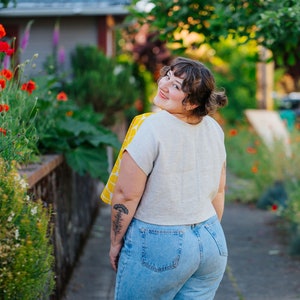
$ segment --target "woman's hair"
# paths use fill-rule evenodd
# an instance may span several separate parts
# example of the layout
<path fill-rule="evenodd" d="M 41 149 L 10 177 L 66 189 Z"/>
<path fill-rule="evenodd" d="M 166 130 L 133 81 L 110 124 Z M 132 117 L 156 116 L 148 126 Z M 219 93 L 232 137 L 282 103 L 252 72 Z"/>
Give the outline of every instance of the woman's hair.
<path fill-rule="evenodd" d="M 178 57 L 172 61 L 171 65 L 163 67 L 160 72 L 161 76 L 159 80 L 168 73 L 169 69 L 173 72 L 174 76 L 179 77 L 183 79 L 182 86 L 182 91 L 187 94 L 186 98 L 183 100 L 183 104 L 189 103 L 199 105 L 192 112 L 193 115 L 201 116 L 201 117 L 209 114 L 213 114 L 218 108 L 224 107 L 227 103 L 227 97 L 224 91 L 216 91 L 215 79 L 210 70 L 204 65 L 198 61 L 182 57 Z"/>

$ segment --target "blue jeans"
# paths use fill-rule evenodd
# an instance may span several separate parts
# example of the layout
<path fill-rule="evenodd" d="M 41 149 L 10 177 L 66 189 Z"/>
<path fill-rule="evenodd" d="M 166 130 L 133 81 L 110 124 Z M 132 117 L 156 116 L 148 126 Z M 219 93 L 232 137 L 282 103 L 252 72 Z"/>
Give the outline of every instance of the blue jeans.
<path fill-rule="evenodd" d="M 224 274 L 227 262 L 227 246 L 223 231 L 220 223 L 216 216 L 215 216 L 201 223 L 192 225 L 172 226 L 165 226 L 149 224 L 134 218 L 128 229 L 124 239 L 124 244 L 120 256 L 116 281 L 115 300 L 169 300 L 173 299 L 180 300 L 196 299 L 203 300 L 212 300 Z"/>

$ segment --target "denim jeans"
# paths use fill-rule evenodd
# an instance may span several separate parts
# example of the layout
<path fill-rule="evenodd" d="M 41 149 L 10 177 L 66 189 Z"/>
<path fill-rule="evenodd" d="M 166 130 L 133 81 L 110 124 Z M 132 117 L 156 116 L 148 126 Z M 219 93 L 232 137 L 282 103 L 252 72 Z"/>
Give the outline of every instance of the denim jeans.
<path fill-rule="evenodd" d="M 149 224 L 136 219 L 131 222 L 124 239 L 124 246 L 121 252 L 119 261 L 116 281 L 115 300 L 169 300 L 173 299 L 180 300 L 196 299 L 203 300 L 212 300 L 220 283 L 226 268 L 228 251 L 222 227 L 216 215 L 207 220 L 199 224 L 176 226 L 165 226 Z"/>

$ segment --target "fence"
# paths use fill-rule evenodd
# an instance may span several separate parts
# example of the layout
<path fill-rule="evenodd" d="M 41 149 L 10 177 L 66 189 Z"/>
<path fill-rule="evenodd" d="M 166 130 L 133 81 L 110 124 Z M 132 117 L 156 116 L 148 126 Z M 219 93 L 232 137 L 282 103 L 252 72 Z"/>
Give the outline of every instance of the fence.
<path fill-rule="evenodd" d="M 49 207 L 52 211 L 53 232 L 51 234 L 51 240 L 54 246 L 55 257 L 56 289 L 52 299 L 60 299 L 70 275 L 86 239 L 99 207 L 99 198 L 101 183 L 97 180 L 93 179 L 87 175 L 81 176 L 74 172 L 65 162 L 63 156 L 57 155 L 48 155 L 42 157 L 41 163 L 30 165 L 19 171 L 27 178 L 29 185 L 29 192 L 37 199 L 41 199 L 45 206 Z"/>

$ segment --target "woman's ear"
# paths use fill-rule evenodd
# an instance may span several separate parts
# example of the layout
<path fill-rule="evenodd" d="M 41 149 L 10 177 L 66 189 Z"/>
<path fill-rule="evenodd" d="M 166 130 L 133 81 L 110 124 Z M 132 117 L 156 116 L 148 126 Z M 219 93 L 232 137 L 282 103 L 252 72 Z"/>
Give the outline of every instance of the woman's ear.
<path fill-rule="evenodd" d="M 198 106 L 199 108 L 199 104 L 194 104 L 188 103 L 185 105 L 185 109 L 188 111 L 191 111 L 197 108 Z"/>

